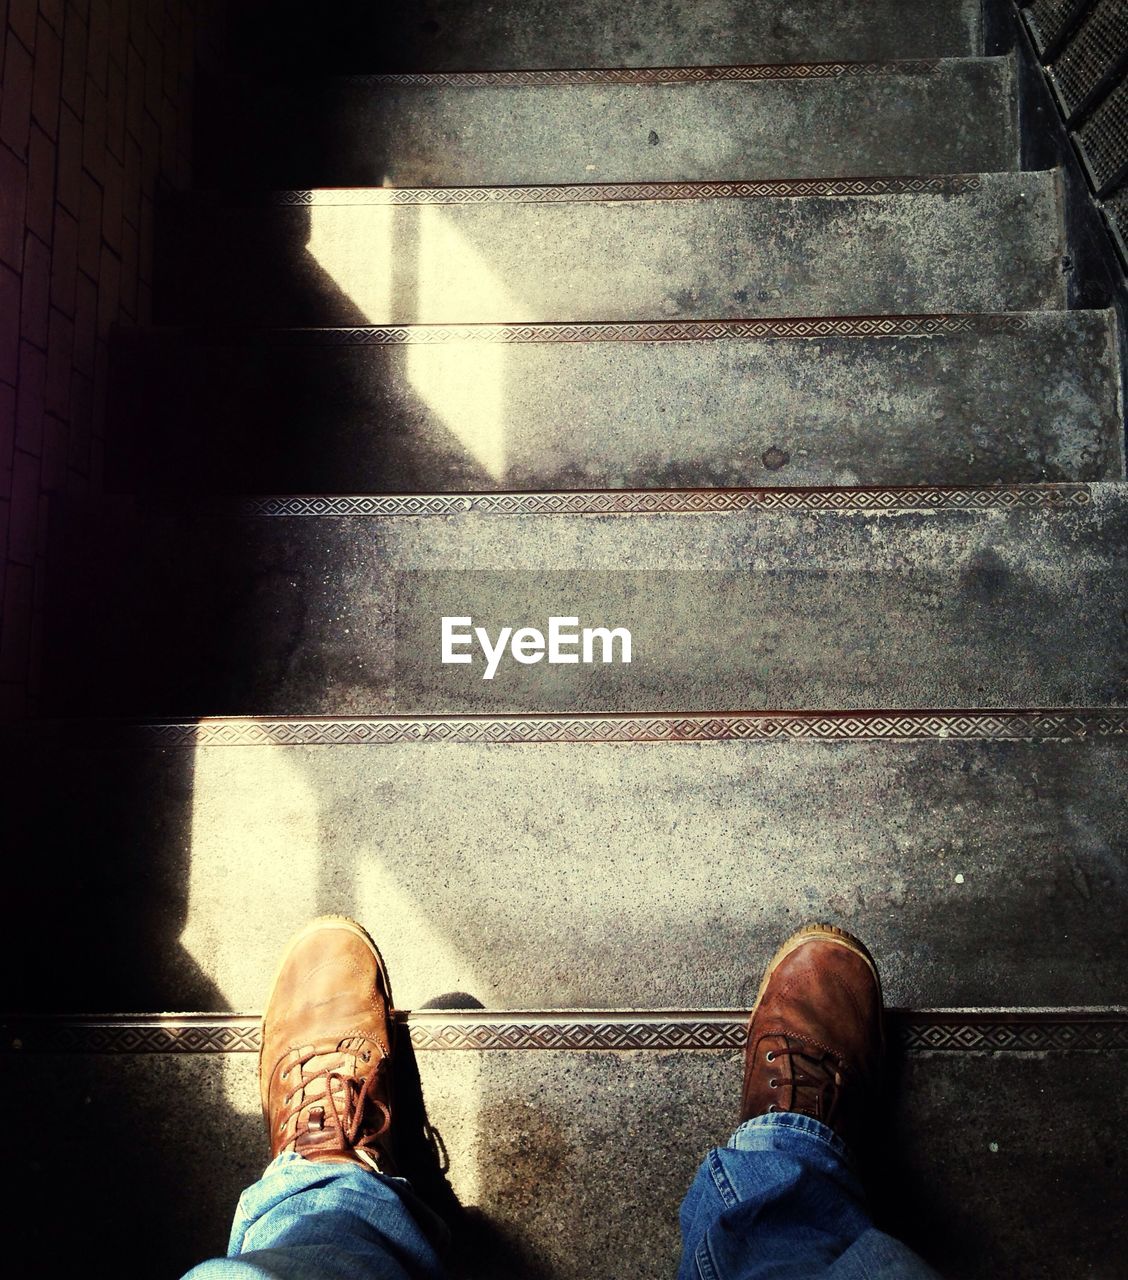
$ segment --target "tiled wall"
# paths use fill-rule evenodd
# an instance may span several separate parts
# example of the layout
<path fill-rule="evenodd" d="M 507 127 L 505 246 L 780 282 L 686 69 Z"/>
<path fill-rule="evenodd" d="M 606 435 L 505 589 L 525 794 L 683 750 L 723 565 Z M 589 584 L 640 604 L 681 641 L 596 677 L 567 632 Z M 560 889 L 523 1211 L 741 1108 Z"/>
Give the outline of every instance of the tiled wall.
<path fill-rule="evenodd" d="M 38 685 L 47 578 L 47 519 L 55 495 L 99 493 L 104 439 L 108 338 L 113 323 L 146 323 L 150 313 L 154 204 L 162 190 L 190 186 L 192 84 L 196 62 L 215 63 L 222 56 L 223 6 L 218 0 L 0 0 L 0 367 L 0 718 L 10 719 L 34 710 Z"/>

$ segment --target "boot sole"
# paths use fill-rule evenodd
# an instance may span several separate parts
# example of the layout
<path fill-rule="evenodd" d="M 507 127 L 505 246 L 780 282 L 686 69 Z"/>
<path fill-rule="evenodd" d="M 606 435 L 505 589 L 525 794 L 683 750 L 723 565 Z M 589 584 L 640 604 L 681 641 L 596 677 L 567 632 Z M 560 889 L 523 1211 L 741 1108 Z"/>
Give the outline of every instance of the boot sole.
<path fill-rule="evenodd" d="M 387 1001 L 389 1024 L 392 1020 L 393 1000 L 387 966 L 373 938 L 360 924 L 348 917 L 339 915 L 327 915 L 316 918 L 309 922 L 290 938 L 276 967 L 264 1009 L 269 1009 L 282 972 L 292 953 L 298 944 L 314 933 L 329 927 L 342 929 L 362 940 L 375 959 Z M 260 1082 L 262 1078 L 262 1059 L 266 1041 L 264 1012 L 260 1037 L 260 1048 L 258 1058 Z"/>
<path fill-rule="evenodd" d="M 880 1005 L 884 1012 L 884 1001 L 880 977 L 875 961 L 861 940 L 839 927 L 824 923 L 811 923 L 802 927 L 790 936 L 778 949 L 767 966 L 758 990 L 756 1000 L 749 1018 L 749 1028 L 754 1019 L 772 976 L 781 963 L 794 951 L 809 941 L 821 941 L 841 946 L 862 958 L 866 963 L 877 986 Z M 884 1050 L 884 1018 L 882 1018 L 882 1046 Z"/>

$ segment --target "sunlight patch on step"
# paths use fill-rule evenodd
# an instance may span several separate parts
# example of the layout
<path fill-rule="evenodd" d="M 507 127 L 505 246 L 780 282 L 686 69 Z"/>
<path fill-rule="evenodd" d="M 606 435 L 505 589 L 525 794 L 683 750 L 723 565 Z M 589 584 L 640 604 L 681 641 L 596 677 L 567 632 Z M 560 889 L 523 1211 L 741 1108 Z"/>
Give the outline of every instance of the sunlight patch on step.
<path fill-rule="evenodd" d="M 342 219 L 340 208 L 331 205 L 311 207 L 307 249 L 340 290 L 355 304 L 371 324 L 386 324 L 393 312 L 393 246 L 392 239 L 394 210 L 380 209 L 350 211 L 354 217 Z M 363 224 L 357 227 L 358 216 Z"/>
<path fill-rule="evenodd" d="M 357 916 L 372 932 L 388 965 L 395 999 L 399 1007 L 414 1008 L 451 993 L 467 993 L 486 1003 L 489 995 L 467 957 L 442 934 L 433 915 L 424 914 L 416 905 L 408 889 L 387 862 L 372 849 L 358 852 L 354 903 Z"/>
<path fill-rule="evenodd" d="M 407 369 L 410 382 L 479 465 L 498 483 L 504 480 L 507 464 L 504 413 L 505 347 L 504 343 L 469 343 L 411 344 L 407 350 Z M 442 209 L 425 207 L 418 209 L 418 251 L 417 312 L 424 321 L 501 315 L 511 322 L 526 318 L 491 266 Z"/>
<path fill-rule="evenodd" d="M 450 343 L 431 346 L 415 345 L 407 347 L 407 369 L 412 385 L 435 411 L 470 456 L 497 484 L 504 481 L 507 467 L 506 440 L 503 419 L 503 384 L 505 352 L 501 344 L 473 344 Z"/>
<path fill-rule="evenodd" d="M 238 750 L 197 748 L 195 752 L 187 919 L 181 942 L 229 1005 L 236 1010 L 261 1010 L 281 951 L 289 935 L 318 912 L 318 803 L 295 760 L 281 746 Z M 243 1076 L 244 1064 L 227 1060 L 241 1055 L 224 1055 L 223 1076 L 226 1100 L 236 1110 L 246 1109 L 248 1096 Z"/>
<path fill-rule="evenodd" d="M 514 322 L 530 319 L 482 254 L 442 208 L 397 208 L 348 206 L 345 220 L 338 205 L 312 205 L 307 251 L 371 324 L 469 322 L 488 318 Z M 409 383 L 479 467 L 497 484 L 504 482 L 507 466 L 505 407 L 506 346 L 496 342 L 415 343 L 405 346 Z"/>

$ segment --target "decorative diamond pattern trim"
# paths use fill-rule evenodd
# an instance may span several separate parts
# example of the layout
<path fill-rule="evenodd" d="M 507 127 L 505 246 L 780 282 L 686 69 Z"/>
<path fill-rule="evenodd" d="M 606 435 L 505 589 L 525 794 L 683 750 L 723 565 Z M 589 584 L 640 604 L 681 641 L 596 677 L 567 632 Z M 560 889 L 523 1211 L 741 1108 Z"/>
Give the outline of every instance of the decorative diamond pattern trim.
<path fill-rule="evenodd" d="M 1074 710 L 950 711 L 762 713 L 472 717 L 275 718 L 271 717 L 203 719 L 199 721 L 103 723 L 95 734 L 100 742 L 158 748 L 277 746 L 381 746 L 414 742 L 500 745 L 507 744 L 660 743 L 742 741 L 1084 741 L 1128 736 L 1128 708 Z M 59 725 L 48 725 L 43 732 L 59 734 Z"/>
<path fill-rule="evenodd" d="M 739 1051 L 744 1048 L 747 1012 L 720 1010 L 653 1014 L 636 1011 L 576 1014 L 563 1012 L 504 1013 L 444 1011 L 400 1012 L 397 1017 L 417 1051 L 561 1050 L 566 1051 Z M 1114 1007 L 1097 1009 L 889 1011 L 891 1038 L 904 1052 L 1100 1052 L 1128 1050 L 1128 1008 Z M 257 1014 L 119 1015 L 92 1017 L 62 1015 L 3 1019 L 3 1051 L 89 1054 L 257 1053 L 260 1039 Z"/>
<path fill-rule="evenodd" d="M 246 516 L 322 516 L 345 517 L 442 516 L 470 512 L 494 515 L 590 515 L 701 513 L 771 511 L 899 514 L 905 512 L 1031 510 L 1087 507 L 1092 501 L 1089 488 L 1083 483 L 978 487 L 856 488 L 562 491 L 551 492 L 397 495 L 267 495 L 216 505 L 216 509 Z"/>
<path fill-rule="evenodd" d="M 4 1019 L 2 1048 L 7 1051 L 39 1051 L 61 1053 L 104 1054 L 257 1053 L 260 1045 L 260 1018 L 255 1015 L 225 1015 L 189 1013 L 162 1015 L 133 1015 L 123 1014 L 89 1017 L 62 1015 Z"/>
<path fill-rule="evenodd" d="M 566 1014 L 460 1014 L 419 1012 L 410 1014 L 406 1020 L 413 1046 L 418 1050 L 562 1050 L 566 1051 L 709 1050 L 727 1050 L 742 1047 L 747 1014 L 725 1012 L 651 1016 L 637 1013 L 594 1015 L 589 1019 Z"/>
<path fill-rule="evenodd" d="M 200 346 L 260 339 L 265 335 L 281 346 L 391 346 L 411 344 L 480 343 L 489 344 L 695 342 L 878 337 L 925 337 L 967 334 L 1018 334 L 1030 328 L 1028 316 L 1018 313 L 746 319 L 709 321 L 657 321 L 509 324 L 451 324 L 289 329 L 231 333 L 224 331 L 188 331 L 184 336 Z"/>
<path fill-rule="evenodd" d="M 409 205 L 482 206 L 489 205 L 630 202 L 676 200 L 874 196 L 891 195 L 960 195 L 980 188 L 980 175 L 951 175 L 860 178 L 763 180 L 749 181 L 580 184 L 525 186 L 405 188 L 381 187 L 281 191 L 232 197 L 231 202 L 221 196 L 220 203 L 279 206 L 400 206 Z M 206 194 L 203 199 L 214 202 L 214 198 Z"/>
<path fill-rule="evenodd" d="M 963 1017 L 957 1010 L 947 1017 L 943 1013 L 905 1014 L 894 1020 L 894 1028 L 902 1048 L 909 1052 L 1030 1052 L 1127 1050 L 1128 1046 L 1128 1011 L 1120 1010 L 1106 1015 L 1019 1013 L 998 1017 L 988 1014 Z"/>
<path fill-rule="evenodd" d="M 610 86 L 639 86 L 665 84 L 699 84 L 721 82 L 752 82 L 855 78 L 890 75 L 931 75 L 940 69 L 939 60 L 905 60 L 886 62 L 830 62 L 806 64 L 758 64 L 719 66 L 681 66 L 677 67 L 505 70 L 457 72 L 397 73 L 341 77 L 352 83 L 374 86 L 395 86 L 439 88 Z"/>

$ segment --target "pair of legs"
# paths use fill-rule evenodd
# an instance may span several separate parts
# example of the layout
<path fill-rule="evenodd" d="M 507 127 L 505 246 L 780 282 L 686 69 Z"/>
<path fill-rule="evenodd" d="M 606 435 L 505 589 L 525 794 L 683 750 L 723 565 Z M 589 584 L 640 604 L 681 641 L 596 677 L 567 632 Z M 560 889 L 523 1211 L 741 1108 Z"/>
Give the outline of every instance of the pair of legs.
<path fill-rule="evenodd" d="M 883 1012 L 878 974 L 861 942 L 831 926 L 811 925 L 789 938 L 768 966 L 749 1024 L 740 1123 L 729 1143 L 708 1152 L 680 1209 L 683 1251 L 678 1280 L 922 1280 L 935 1274 L 902 1244 L 874 1228 L 847 1145 L 863 1136 L 875 1103 L 883 1056 Z M 397 1173 L 390 1071 L 392 1039 L 390 986 L 382 959 L 368 934 L 352 921 L 326 917 L 300 931 L 285 953 L 264 1015 L 259 1085 L 274 1158 L 261 1179 L 240 1200 L 226 1258 L 206 1262 L 189 1273 L 190 1280 L 433 1280 L 444 1277 L 445 1228 Z"/>

